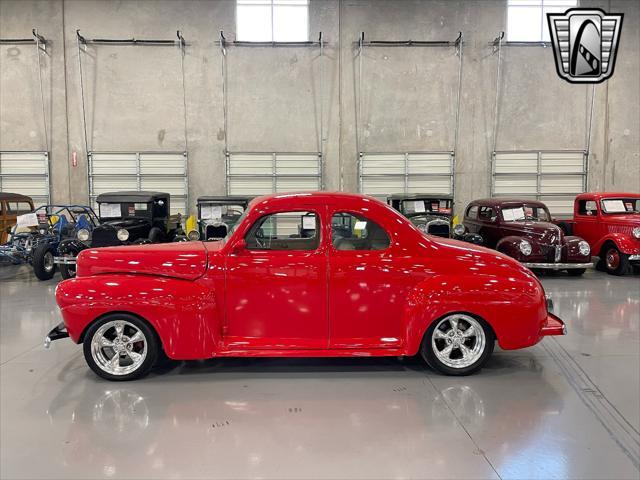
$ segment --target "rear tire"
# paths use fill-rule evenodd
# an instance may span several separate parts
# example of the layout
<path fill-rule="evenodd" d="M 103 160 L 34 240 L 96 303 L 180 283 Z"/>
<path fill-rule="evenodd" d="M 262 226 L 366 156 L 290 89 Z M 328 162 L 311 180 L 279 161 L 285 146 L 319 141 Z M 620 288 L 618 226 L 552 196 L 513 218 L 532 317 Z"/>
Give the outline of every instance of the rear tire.
<path fill-rule="evenodd" d="M 489 359 L 494 349 L 495 336 L 490 326 L 483 320 L 465 313 L 455 313 L 446 316 L 433 322 L 427 330 L 423 339 L 420 352 L 427 364 L 433 369 L 442 374 L 454 376 L 460 376 L 469 375 L 480 370 Z"/>
<path fill-rule="evenodd" d="M 586 271 L 586 269 L 582 268 L 584 269 L 568 269 L 567 272 L 570 276 L 577 277 L 582 276 Z"/>
<path fill-rule="evenodd" d="M 148 374 L 158 359 L 159 343 L 156 334 L 146 322 L 132 315 L 124 313 L 114 313 L 106 316 L 95 322 L 89 328 L 84 337 L 83 348 L 85 359 L 88 365 L 98 376 L 111 381 L 128 381 L 140 378 Z"/>
<path fill-rule="evenodd" d="M 54 256 L 53 252 L 48 244 L 43 244 L 35 248 L 33 255 L 33 266 L 34 272 L 37 278 L 42 281 L 49 280 L 55 275 L 56 269 L 56 265 L 54 262 Z"/>

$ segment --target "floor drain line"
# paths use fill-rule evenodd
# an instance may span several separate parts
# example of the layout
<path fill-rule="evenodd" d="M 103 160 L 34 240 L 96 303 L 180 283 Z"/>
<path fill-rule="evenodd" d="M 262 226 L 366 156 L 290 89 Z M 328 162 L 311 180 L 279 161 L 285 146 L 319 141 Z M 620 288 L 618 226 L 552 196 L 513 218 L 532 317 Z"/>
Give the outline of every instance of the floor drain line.
<path fill-rule="evenodd" d="M 634 465 L 636 469 L 640 471 L 640 433 L 619 411 L 607 398 L 562 345 L 554 338 L 550 338 L 541 344 L 557 365 L 581 400 L 597 419 Z"/>

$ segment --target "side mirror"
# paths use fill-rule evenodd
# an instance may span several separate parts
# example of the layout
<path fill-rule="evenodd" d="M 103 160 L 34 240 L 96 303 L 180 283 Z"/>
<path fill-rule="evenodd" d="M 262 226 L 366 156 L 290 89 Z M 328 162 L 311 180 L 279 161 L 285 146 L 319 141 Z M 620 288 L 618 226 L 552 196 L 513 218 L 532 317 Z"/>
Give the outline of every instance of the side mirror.
<path fill-rule="evenodd" d="M 242 254 L 246 249 L 247 245 L 245 240 L 243 239 L 239 239 L 232 248 L 231 250 L 231 254 L 236 255 Z"/>

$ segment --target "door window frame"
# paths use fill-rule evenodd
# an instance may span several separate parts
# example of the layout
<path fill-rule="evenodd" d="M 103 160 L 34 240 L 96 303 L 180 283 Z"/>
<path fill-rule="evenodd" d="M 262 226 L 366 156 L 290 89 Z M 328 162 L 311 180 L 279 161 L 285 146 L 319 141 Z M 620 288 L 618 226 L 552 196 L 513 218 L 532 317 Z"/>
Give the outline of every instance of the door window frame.
<path fill-rule="evenodd" d="M 319 236 L 317 244 L 315 248 L 302 250 L 296 249 L 259 249 L 246 247 L 246 251 L 257 254 L 272 253 L 290 253 L 295 252 L 303 254 L 313 254 L 323 251 L 323 245 L 325 241 L 323 216 L 321 208 L 314 206 L 303 206 L 294 208 L 283 208 L 266 212 L 258 216 L 245 230 L 239 233 L 238 239 L 233 243 L 236 244 L 241 238 L 248 246 L 247 239 L 248 235 L 252 232 L 254 226 L 264 218 L 277 214 L 296 213 L 304 214 L 305 213 L 312 213 L 316 215 L 316 231 Z"/>
<path fill-rule="evenodd" d="M 362 255 L 380 254 L 388 253 L 393 248 L 394 242 L 393 236 L 389 232 L 389 230 L 385 224 L 377 220 L 372 219 L 370 215 L 360 211 L 346 208 L 346 209 L 335 207 L 327 215 L 328 223 L 327 221 L 328 234 L 324 236 L 328 238 L 329 248 L 332 254 L 345 255 L 353 254 Z M 334 215 L 343 213 L 355 216 L 360 216 L 374 223 L 384 231 L 387 237 L 389 242 L 387 247 L 383 249 L 369 250 L 340 250 L 336 249 L 333 243 L 332 232 L 332 220 Z"/>

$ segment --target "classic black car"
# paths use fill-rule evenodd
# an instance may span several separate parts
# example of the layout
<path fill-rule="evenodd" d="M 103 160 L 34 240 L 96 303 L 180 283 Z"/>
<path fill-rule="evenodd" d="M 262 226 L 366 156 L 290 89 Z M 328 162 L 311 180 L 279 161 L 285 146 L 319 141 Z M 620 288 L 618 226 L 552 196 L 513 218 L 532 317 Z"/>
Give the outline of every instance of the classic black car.
<path fill-rule="evenodd" d="M 480 234 L 470 233 L 461 222 L 453 226 L 453 197 L 449 195 L 405 194 L 396 194 L 387 197 L 387 203 L 405 216 L 420 230 L 430 235 L 461 240 L 480 245 L 484 242 Z"/>
<path fill-rule="evenodd" d="M 91 231 L 82 229 L 77 232 L 76 238 L 65 240 L 60 244 L 55 262 L 59 264 L 63 278 L 70 278 L 75 276 L 75 258 L 82 250 L 92 247 L 105 247 L 132 244 L 157 243 L 170 242 L 185 238 L 180 222 L 180 215 L 170 215 L 170 197 L 168 193 L 149 191 L 120 191 L 100 194 L 96 199 L 100 224 Z"/>
<path fill-rule="evenodd" d="M 236 224 L 246 209 L 253 197 L 239 196 L 204 196 L 197 199 L 197 220 L 195 225 L 189 225 L 187 228 L 187 235 L 190 240 L 213 240 L 225 238 L 230 229 Z"/>

